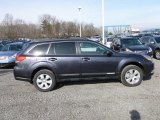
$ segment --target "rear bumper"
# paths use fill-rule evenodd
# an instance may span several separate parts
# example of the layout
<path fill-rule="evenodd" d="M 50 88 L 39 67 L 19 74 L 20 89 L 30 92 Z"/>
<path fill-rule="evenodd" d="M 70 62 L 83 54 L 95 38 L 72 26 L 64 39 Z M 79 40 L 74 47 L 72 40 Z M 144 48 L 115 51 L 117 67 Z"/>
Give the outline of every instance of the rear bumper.
<path fill-rule="evenodd" d="M 31 78 L 27 76 L 30 76 L 26 74 L 28 73 L 24 70 L 26 69 L 22 69 L 16 66 L 14 68 L 13 74 L 14 72 L 14 78 L 17 80 L 23 81 L 27 81 L 31 82 Z"/>
<path fill-rule="evenodd" d="M 32 82 L 31 81 L 31 79 L 20 77 L 15 77 L 14 75 L 15 79 L 15 80 L 24 81 Z"/>

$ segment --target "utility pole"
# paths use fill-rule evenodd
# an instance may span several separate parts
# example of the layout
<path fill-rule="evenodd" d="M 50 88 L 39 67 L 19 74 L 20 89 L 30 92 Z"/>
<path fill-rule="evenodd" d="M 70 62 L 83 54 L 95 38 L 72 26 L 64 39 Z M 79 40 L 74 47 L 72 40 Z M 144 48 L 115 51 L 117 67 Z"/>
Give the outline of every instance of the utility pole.
<path fill-rule="evenodd" d="M 104 26 L 104 0 L 102 0 L 101 4 L 102 8 L 101 7 L 102 12 L 101 10 L 102 18 L 102 43 L 104 44 L 105 43 L 105 39 Z"/>
<path fill-rule="evenodd" d="M 81 9 L 83 9 L 79 6 L 78 8 L 79 12 L 79 23 L 80 25 L 79 32 L 80 38 L 82 33 L 81 26 Z"/>

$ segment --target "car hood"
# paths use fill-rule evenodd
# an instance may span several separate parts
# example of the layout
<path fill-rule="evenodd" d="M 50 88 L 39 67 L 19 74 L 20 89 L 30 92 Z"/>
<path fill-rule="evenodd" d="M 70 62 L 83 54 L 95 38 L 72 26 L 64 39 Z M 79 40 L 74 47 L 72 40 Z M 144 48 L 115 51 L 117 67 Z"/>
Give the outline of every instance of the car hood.
<path fill-rule="evenodd" d="M 133 52 L 118 52 L 114 54 L 116 57 L 120 57 L 129 58 L 143 58 L 141 57 L 145 55 L 143 55 L 137 54 Z"/>
<path fill-rule="evenodd" d="M 157 43 L 156 46 L 160 47 L 160 43 Z"/>
<path fill-rule="evenodd" d="M 133 51 L 146 50 L 150 49 L 146 46 L 144 45 L 135 45 L 133 46 L 129 46 L 125 47 Z"/>
<path fill-rule="evenodd" d="M 0 51 L 0 56 L 11 56 L 19 52 L 15 51 Z"/>

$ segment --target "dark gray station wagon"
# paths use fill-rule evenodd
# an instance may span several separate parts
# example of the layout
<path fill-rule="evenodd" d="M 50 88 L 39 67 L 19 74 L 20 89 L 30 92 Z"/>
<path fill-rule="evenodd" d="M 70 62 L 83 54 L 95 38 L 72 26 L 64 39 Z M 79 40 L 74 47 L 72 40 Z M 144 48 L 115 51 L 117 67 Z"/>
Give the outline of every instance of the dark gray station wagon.
<path fill-rule="evenodd" d="M 57 82 L 68 80 L 74 80 L 81 79 L 83 80 L 95 78 L 115 78 L 120 79 L 123 84 L 130 87 L 139 85 L 142 81 L 144 77 L 150 75 L 154 68 L 154 65 L 151 60 L 150 56 L 144 56 L 132 53 L 119 53 L 112 50 L 99 43 L 93 41 L 82 39 L 77 39 L 73 40 L 67 39 L 69 40 L 56 40 L 41 42 L 36 42 L 32 43 L 20 54 L 16 58 L 16 65 L 14 68 L 14 73 L 15 79 L 20 80 L 24 80 L 29 81 L 33 83 L 37 89 L 44 92 L 53 90 L 55 87 Z"/>

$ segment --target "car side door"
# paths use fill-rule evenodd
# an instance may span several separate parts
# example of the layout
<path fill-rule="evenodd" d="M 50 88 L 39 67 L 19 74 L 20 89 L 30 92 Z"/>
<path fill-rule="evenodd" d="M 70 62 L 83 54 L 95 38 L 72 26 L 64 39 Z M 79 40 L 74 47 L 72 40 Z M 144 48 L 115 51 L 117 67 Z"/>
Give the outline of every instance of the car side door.
<path fill-rule="evenodd" d="M 76 42 L 72 41 L 74 42 L 70 42 L 66 41 L 68 42 L 57 42 L 52 43 L 48 52 L 47 58 L 49 63 L 56 72 L 56 73 L 60 79 L 75 78 L 81 77 L 80 76 L 80 60 L 78 56 L 77 58 L 77 55 Z"/>
<path fill-rule="evenodd" d="M 88 41 L 84 41 L 82 42 L 78 42 L 79 48 L 79 52 L 81 60 L 81 64 L 80 65 L 82 78 L 93 77 L 104 77 L 115 76 L 117 68 L 119 61 L 119 60 L 115 58 L 112 52 L 108 48 L 103 46 L 103 45 L 96 43 Z"/>

